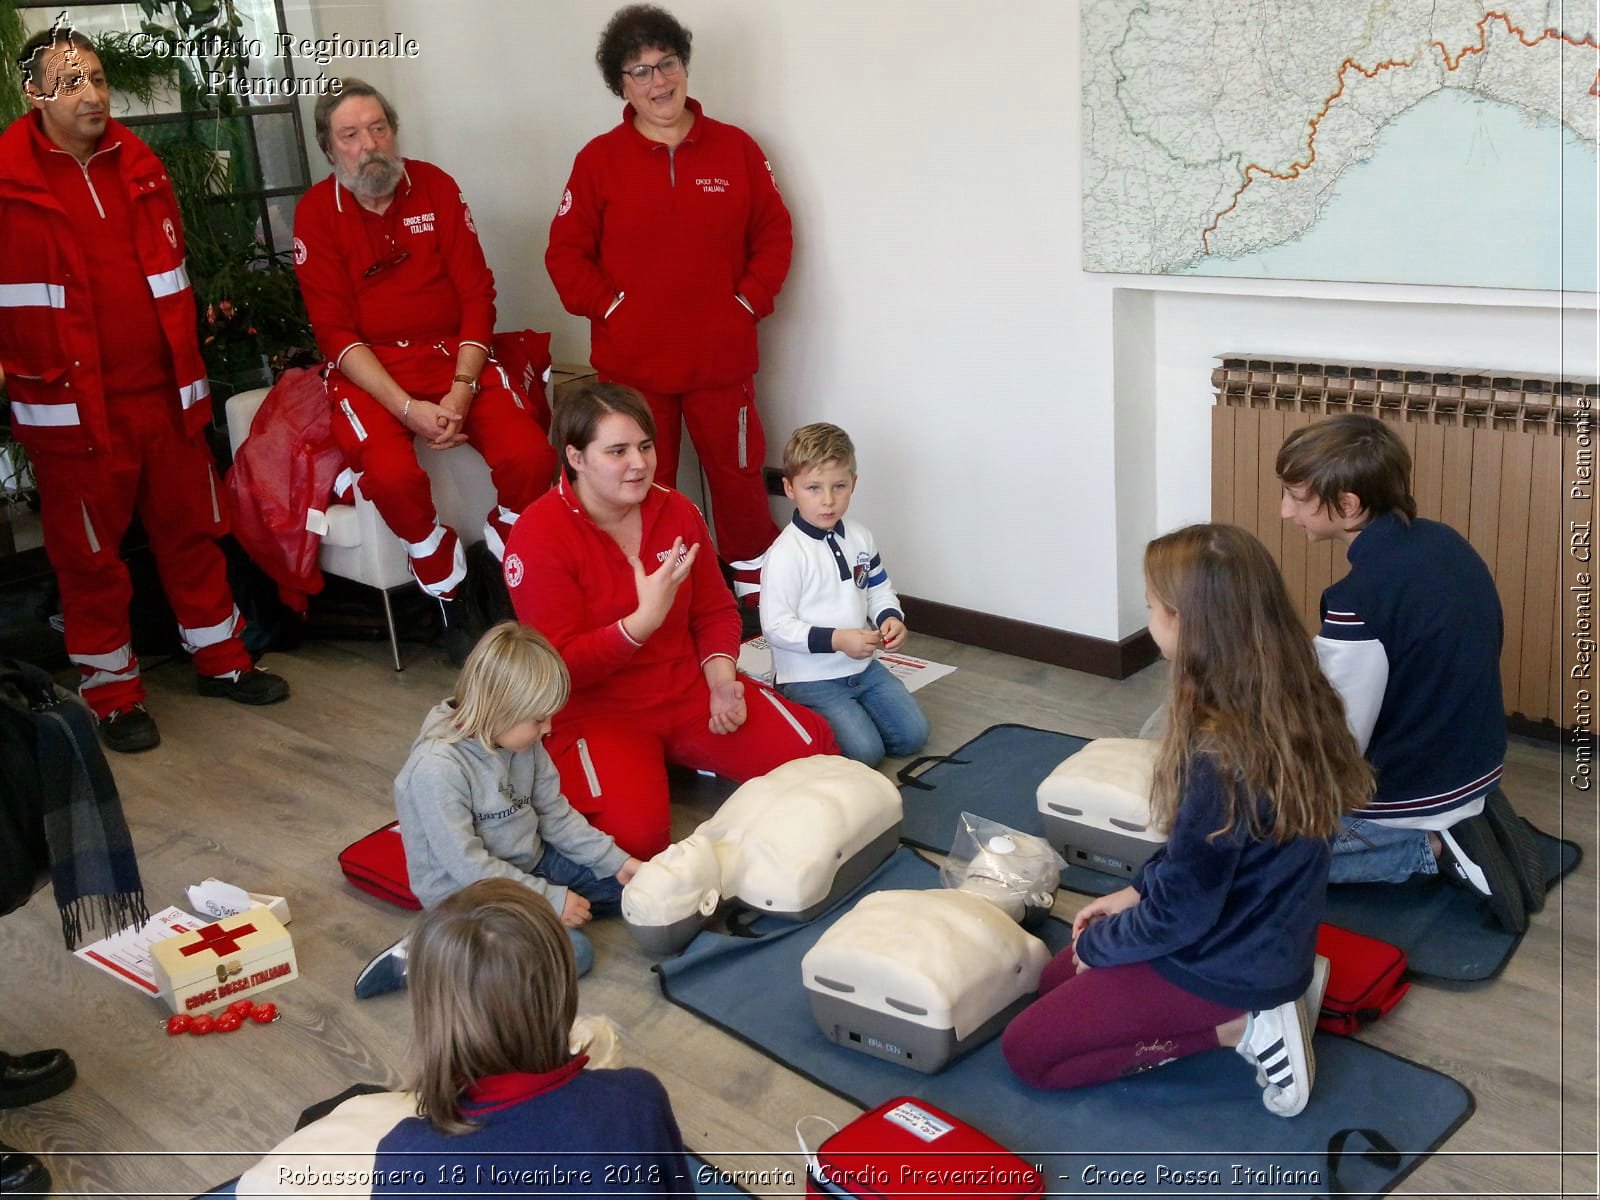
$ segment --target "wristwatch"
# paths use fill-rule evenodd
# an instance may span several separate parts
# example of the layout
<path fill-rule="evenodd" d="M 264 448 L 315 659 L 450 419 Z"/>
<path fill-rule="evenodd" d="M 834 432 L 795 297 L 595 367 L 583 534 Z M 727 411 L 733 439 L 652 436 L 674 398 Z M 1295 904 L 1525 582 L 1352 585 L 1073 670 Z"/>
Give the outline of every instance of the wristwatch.
<path fill-rule="evenodd" d="M 453 376 L 453 382 L 464 383 L 468 385 L 473 395 L 477 394 L 479 390 L 479 380 L 463 373 L 459 373 Z"/>

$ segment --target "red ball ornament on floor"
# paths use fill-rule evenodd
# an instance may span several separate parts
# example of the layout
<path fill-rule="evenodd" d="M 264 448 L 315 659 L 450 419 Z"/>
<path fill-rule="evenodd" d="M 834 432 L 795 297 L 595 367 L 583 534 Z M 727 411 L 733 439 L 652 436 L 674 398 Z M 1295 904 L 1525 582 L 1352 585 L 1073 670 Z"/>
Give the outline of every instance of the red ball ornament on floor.
<path fill-rule="evenodd" d="M 191 1017 L 186 1014 L 175 1014 L 166 1018 L 165 1025 L 166 1033 L 170 1036 L 177 1036 L 189 1031 L 192 1023 Z"/>
<path fill-rule="evenodd" d="M 236 1014 L 242 1018 L 248 1017 L 253 1006 L 253 1002 L 247 999 L 240 999 L 229 1004 L 226 1010 L 229 1013 Z"/>
<path fill-rule="evenodd" d="M 249 1016 L 252 1021 L 259 1024 L 266 1024 L 271 1023 L 278 1019 L 278 1012 L 274 1002 L 264 1002 L 255 1005 L 250 1011 Z"/>
<path fill-rule="evenodd" d="M 236 1031 L 242 1026 L 244 1019 L 238 1012 L 226 1011 L 216 1018 L 214 1027 L 217 1032 L 224 1033 L 230 1033 Z"/>
<path fill-rule="evenodd" d="M 210 1034 L 215 1026 L 215 1019 L 207 1014 L 202 1014 L 192 1018 L 189 1029 L 190 1033 L 196 1036 L 204 1036 Z"/>

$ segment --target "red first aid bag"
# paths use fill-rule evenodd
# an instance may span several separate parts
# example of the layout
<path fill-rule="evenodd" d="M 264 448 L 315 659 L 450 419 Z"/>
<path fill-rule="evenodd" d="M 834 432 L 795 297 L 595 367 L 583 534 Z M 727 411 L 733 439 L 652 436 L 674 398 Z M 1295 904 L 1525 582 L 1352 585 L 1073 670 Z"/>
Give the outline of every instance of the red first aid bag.
<path fill-rule="evenodd" d="M 1045 1178 L 1039 1167 L 1029 1164 L 980 1131 L 923 1100 L 902 1096 L 885 1102 L 828 1136 L 808 1158 L 806 1196 L 881 1200 L 892 1197 L 1006 1197 L 1030 1200 L 1044 1196 Z"/>
<path fill-rule="evenodd" d="M 419 910 L 422 906 L 411 890 L 403 843 L 397 822 L 393 822 L 349 844 L 338 856 L 339 865 L 347 880 L 358 888 L 374 896 L 410 910 Z"/>
<path fill-rule="evenodd" d="M 1319 926 L 1316 952 L 1330 960 L 1329 977 L 1316 1027 L 1328 1033 L 1349 1035 L 1387 1013 L 1403 998 L 1411 985 L 1403 979 L 1408 963 L 1404 951 L 1388 943 L 1326 923 Z"/>

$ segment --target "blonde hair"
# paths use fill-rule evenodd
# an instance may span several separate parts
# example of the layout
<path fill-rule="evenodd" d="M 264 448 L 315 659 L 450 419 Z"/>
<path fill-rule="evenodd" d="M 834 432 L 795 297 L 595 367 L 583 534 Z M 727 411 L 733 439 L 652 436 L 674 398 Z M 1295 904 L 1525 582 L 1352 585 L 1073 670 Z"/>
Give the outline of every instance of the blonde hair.
<path fill-rule="evenodd" d="M 458 677 L 454 693 L 449 699 L 455 710 L 451 728 L 438 736 L 441 741 L 454 742 L 470 736 L 491 747 L 497 737 L 521 722 L 549 717 L 563 707 L 569 695 L 570 681 L 566 666 L 549 641 L 536 630 L 513 620 L 497 624 L 485 632 L 471 651 Z"/>
<path fill-rule="evenodd" d="M 470 884 L 421 916 L 409 940 L 407 973 L 413 1020 L 418 1111 L 440 1133 L 460 1135 L 477 1127 L 461 1115 L 460 1094 L 472 1082 L 502 1073 L 548 1073 L 570 1062 L 569 1036 L 576 1012 L 577 976 L 571 941 L 549 902 L 518 881 L 494 877 Z"/>
<path fill-rule="evenodd" d="M 1252 838 L 1282 842 L 1297 837 L 1332 837 L 1345 813 L 1362 805 L 1374 790 L 1373 776 L 1346 725 L 1342 702 L 1321 671 L 1307 633 L 1292 608 L 1280 571 L 1261 542 L 1237 526 L 1208 524 L 1188 526 L 1150 542 L 1144 557 L 1145 575 L 1152 597 L 1178 616 L 1176 651 L 1172 659 L 1168 729 L 1156 762 L 1151 814 L 1158 828 L 1170 830 L 1195 756 L 1212 755 L 1225 790 L 1226 821 L 1212 836 L 1226 833 L 1242 820 Z M 1261 797 L 1271 803 L 1271 828 L 1264 827 Z"/>
<path fill-rule="evenodd" d="M 843 429 L 830 423 L 818 422 L 799 427 L 791 435 L 783 451 L 783 477 L 791 481 L 804 470 L 823 467 L 832 462 L 848 470 L 853 477 L 857 472 L 857 464 L 853 442 Z"/>

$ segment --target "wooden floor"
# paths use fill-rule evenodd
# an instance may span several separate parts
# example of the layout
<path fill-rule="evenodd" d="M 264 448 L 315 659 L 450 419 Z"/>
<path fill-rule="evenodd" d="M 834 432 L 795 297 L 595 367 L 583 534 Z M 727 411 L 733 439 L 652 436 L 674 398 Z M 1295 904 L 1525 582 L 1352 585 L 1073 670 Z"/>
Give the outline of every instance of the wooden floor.
<path fill-rule="evenodd" d="M 287 1133 L 301 1107 L 360 1081 L 400 1085 L 410 1026 L 404 994 L 356 1003 L 350 989 L 358 968 L 405 929 L 405 915 L 346 886 L 334 860 L 339 848 L 393 816 L 390 786 L 424 712 L 448 691 L 453 677 L 434 650 L 411 646 L 407 671 L 393 673 L 379 644 L 319 643 L 269 661 L 295 688 L 290 702 L 260 710 L 195 697 L 187 664 L 172 663 L 148 672 L 151 705 L 166 738 L 159 750 L 113 760 L 152 908 L 183 903 L 183 887 L 210 875 L 289 898 L 302 978 L 273 992 L 285 1020 L 224 1037 L 168 1039 L 159 1004 L 64 952 L 49 893 L 0 922 L 0 1045 L 15 1050 L 64 1045 L 78 1061 L 79 1081 L 55 1100 L 0 1114 L 0 1141 L 48 1155 L 60 1195 L 190 1195 L 228 1178 Z M 1596 849 L 1594 801 L 1562 787 L 1557 751 L 1551 746 L 1516 741 L 1507 766 L 1507 791 L 1536 824 L 1580 842 L 1587 860 L 1552 896 L 1502 977 L 1458 992 L 1419 985 L 1395 1012 L 1364 1035 L 1374 1043 L 1459 1078 L 1476 1096 L 1476 1114 L 1403 1185 L 1405 1195 L 1595 1195 L 1596 1130 Z M 622 1027 L 626 1058 L 665 1081 L 689 1146 L 728 1168 L 767 1168 L 799 1179 L 793 1122 L 811 1112 L 843 1123 L 855 1109 L 665 1001 L 623 927 L 613 919 L 593 928 L 599 963 L 582 987 L 581 1010 L 607 1014 Z M 1120 684 L 930 638 L 913 639 L 910 651 L 960 668 L 918 694 L 934 725 L 930 752 L 948 752 L 992 724 L 1009 720 L 1093 736 L 1133 734 L 1161 697 L 1162 666 Z M 680 836 L 706 815 L 690 803 L 674 814 Z M 1057 915 L 1075 912 L 1083 898 L 1062 892 Z M 796 1194 L 783 1184 L 751 1189 L 769 1196 Z"/>

